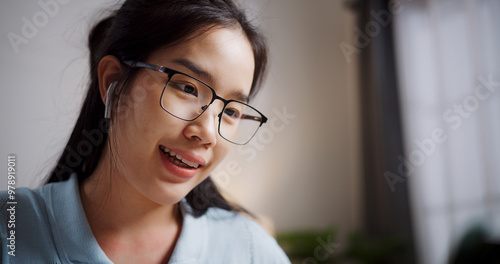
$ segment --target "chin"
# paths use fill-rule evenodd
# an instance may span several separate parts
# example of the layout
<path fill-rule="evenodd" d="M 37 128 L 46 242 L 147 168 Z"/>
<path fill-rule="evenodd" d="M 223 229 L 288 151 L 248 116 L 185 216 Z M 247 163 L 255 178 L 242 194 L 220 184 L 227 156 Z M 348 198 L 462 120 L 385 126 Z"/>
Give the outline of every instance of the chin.
<path fill-rule="evenodd" d="M 154 202 L 158 204 L 165 205 L 172 205 L 177 203 L 181 201 L 196 185 L 190 182 L 176 183 L 167 183 L 163 182 L 153 187 L 153 190 L 147 191 L 143 195 L 147 197 Z"/>

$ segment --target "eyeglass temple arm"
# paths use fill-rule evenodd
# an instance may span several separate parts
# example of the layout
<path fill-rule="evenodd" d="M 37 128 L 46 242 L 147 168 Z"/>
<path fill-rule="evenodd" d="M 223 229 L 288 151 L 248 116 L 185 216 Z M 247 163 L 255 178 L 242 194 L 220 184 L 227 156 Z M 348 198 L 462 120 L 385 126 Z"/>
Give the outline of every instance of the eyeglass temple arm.
<path fill-rule="evenodd" d="M 263 116 L 263 117 L 254 116 L 250 115 L 242 114 L 241 119 L 247 119 L 257 121 L 262 123 L 260 124 L 266 123 L 267 121 L 267 117 Z"/>
<path fill-rule="evenodd" d="M 157 71 L 164 72 L 163 68 L 164 68 L 163 66 L 159 66 L 142 62 L 140 62 L 129 60 L 124 60 L 123 63 L 131 67 L 138 68 L 145 68 Z"/>

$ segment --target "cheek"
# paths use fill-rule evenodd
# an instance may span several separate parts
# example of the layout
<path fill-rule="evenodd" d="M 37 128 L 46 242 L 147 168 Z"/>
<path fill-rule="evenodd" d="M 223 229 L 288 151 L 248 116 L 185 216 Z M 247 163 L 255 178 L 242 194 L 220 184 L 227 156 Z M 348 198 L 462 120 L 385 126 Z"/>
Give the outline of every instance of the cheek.
<path fill-rule="evenodd" d="M 162 121 L 162 110 L 160 104 L 160 95 L 162 90 L 162 86 L 160 80 L 156 80 L 148 74 L 144 74 L 139 76 L 137 81 L 132 84 L 126 98 L 120 102 L 119 113 L 118 119 L 126 123 L 126 127 L 131 130 L 135 130 L 144 133 L 149 134 L 151 129 L 151 124 L 157 124 Z"/>
<path fill-rule="evenodd" d="M 159 100 L 161 89 L 147 89 L 143 86 L 139 84 L 134 86 L 130 93 L 120 101 L 112 134 L 116 139 L 112 145 L 116 150 L 120 150 L 122 163 L 127 167 L 132 166 L 136 166 L 140 167 L 142 165 L 133 165 L 132 163 L 136 164 L 143 160 L 142 164 L 147 167 L 146 160 L 156 154 L 158 143 L 163 138 L 176 139 L 180 136 L 185 123 L 167 114 L 160 106 Z"/>
<path fill-rule="evenodd" d="M 122 106 L 125 119 L 132 119 L 134 123 L 139 124 L 143 127 L 146 121 L 155 121 L 155 119 L 160 119 L 159 115 L 161 114 L 160 98 L 164 85 L 165 80 L 154 75 L 152 75 L 149 71 L 145 71 L 138 75 L 135 81 L 131 84 L 130 89 L 126 97 L 127 97 L 121 105 Z"/>
<path fill-rule="evenodd" d="M 213 149 L 213 156 L 212 163 L 209 169 L 209 173 L 213 170 L 222 162 L 229 152 L 233 146 L 228 143 L 227 143 L 219 141 L 224 139 L 219 139 L 218 143 L 217 144 Z"/>
<path fill-rule="evenodd" d="M 116 151 L 123 167 L 127 167 L 127 169 L 133 169 L 134 166 L 140 166 L 141 160 L 150 157 L 153 150 L 153 146 L 159 135 L 158 126 L 162 111 L 159 105 L 154 103 L 156 95 L 152 92 L 147 90 L 141 86 L 135 86 L 128 95 L 121 98 L 113 124 L 110 136 L 112 149 Z"/>

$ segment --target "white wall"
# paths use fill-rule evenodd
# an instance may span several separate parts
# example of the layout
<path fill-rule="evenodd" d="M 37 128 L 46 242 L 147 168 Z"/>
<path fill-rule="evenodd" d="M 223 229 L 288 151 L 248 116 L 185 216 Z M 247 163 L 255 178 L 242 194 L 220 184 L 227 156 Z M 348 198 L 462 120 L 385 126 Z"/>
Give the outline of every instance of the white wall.
<path fill-rule="evenodd" d="M 358 101 L 355 61 L 348 64 L 338 45 L 343 41 L 352 42 L 354 15 L 342 8 L 342 1 L 322 0 L 309 1 L 299 0 L 261 0 L 253 1 L 239 0 L 251 9 L 251 13 L 259 18 L 269 38 L 271 57 L 271 67 L 267 83 L 255 103 L 272 121 L 251 144 L 233 152 L 213 175 L 228 194 L 255 212 L 271 216 L 279 230 L 301 227 L 322 227 L 333 224 L 347 231 L 360 225 L 360 197 L 359 176 L 361 165 L 359 155 Z M 37 1 L 2 1 L 0 12 L 1 89 L 0 94 L 1 128 L 0 141 L 1 157 L 5 159 L 10 152 L 17 155 L 18 186 L 36 187 L 54 163 L 74 123 L 87 82 L 87 62 L 86 35 L 91 24 L 101 14 L 97 11 L 115 1 L 68 1 L 38 29 L 38 33 L 21 45 L 16 53 L 7 36 L 11 32 L 22 35 L 23 17 L 33 20 L 33 15 L 44 11 Z M 284 122 L 276 112 L 285 111 L 290 115 Z M 0 189 L 6 189 L 6 178 L 0 178 Z M 6 171 L 6 162 L 0 162 L 0 171 Z"/>
<path fill-rule="evenodd" d="M 87 80 L 87 64 L 86 35 L 96 13 L 109 1 L 91 1 L 59 0 L 62 4 L 49 8 L 47 12 L 38 1 L 18 1 L 11 0 L 0 3 L 0 48 L 1 60 L 0 81 L 1 85 L 0 96 L 1 133 L 0 138 L 1 157 L 6 160 L 8 154 L 17 154 L 18 186 L 36 187 L 55 163 L 55 156 L 61 151 L 75 121 Z M 9 38 L 23 39 L 20 43 L 12 45 Z M 3 173 L 7 168 L 6 162 L 0 162 L 0 169 Z M 6 188 L 6 180 L 0 180 L 1 190 Z M 41 3 L 52 2 L 46 0 Z"/>

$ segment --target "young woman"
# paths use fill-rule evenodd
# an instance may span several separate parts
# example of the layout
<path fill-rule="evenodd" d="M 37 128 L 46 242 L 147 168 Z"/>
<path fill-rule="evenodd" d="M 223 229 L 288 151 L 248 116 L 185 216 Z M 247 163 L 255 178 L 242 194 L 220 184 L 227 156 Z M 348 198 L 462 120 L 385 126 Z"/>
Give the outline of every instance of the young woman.
<path fill-rule="evenodd" d="M 96 25 L 89 34 L 90 62 L 90 84 L 81 112 L 67 145 L 45 185 L 37 190 L 19 189 L 13 194 L 1 193 L 2 216 L 1 239 L 2 263 L 282 263 L 290 263 L 274 239 L 255 222 L 246 216 L 243 209 L 227 202 L 221 195 L 209 177 L 210 173 L 227 154 L 232 145 L 247 143 L 268 118 L 247 103 L 257 91 L 265 71 L 267 56 L 265 42 L 259 30 L 251 25 L 242 11 L 229 0 L 126 0 L 119 9 Z"/>

